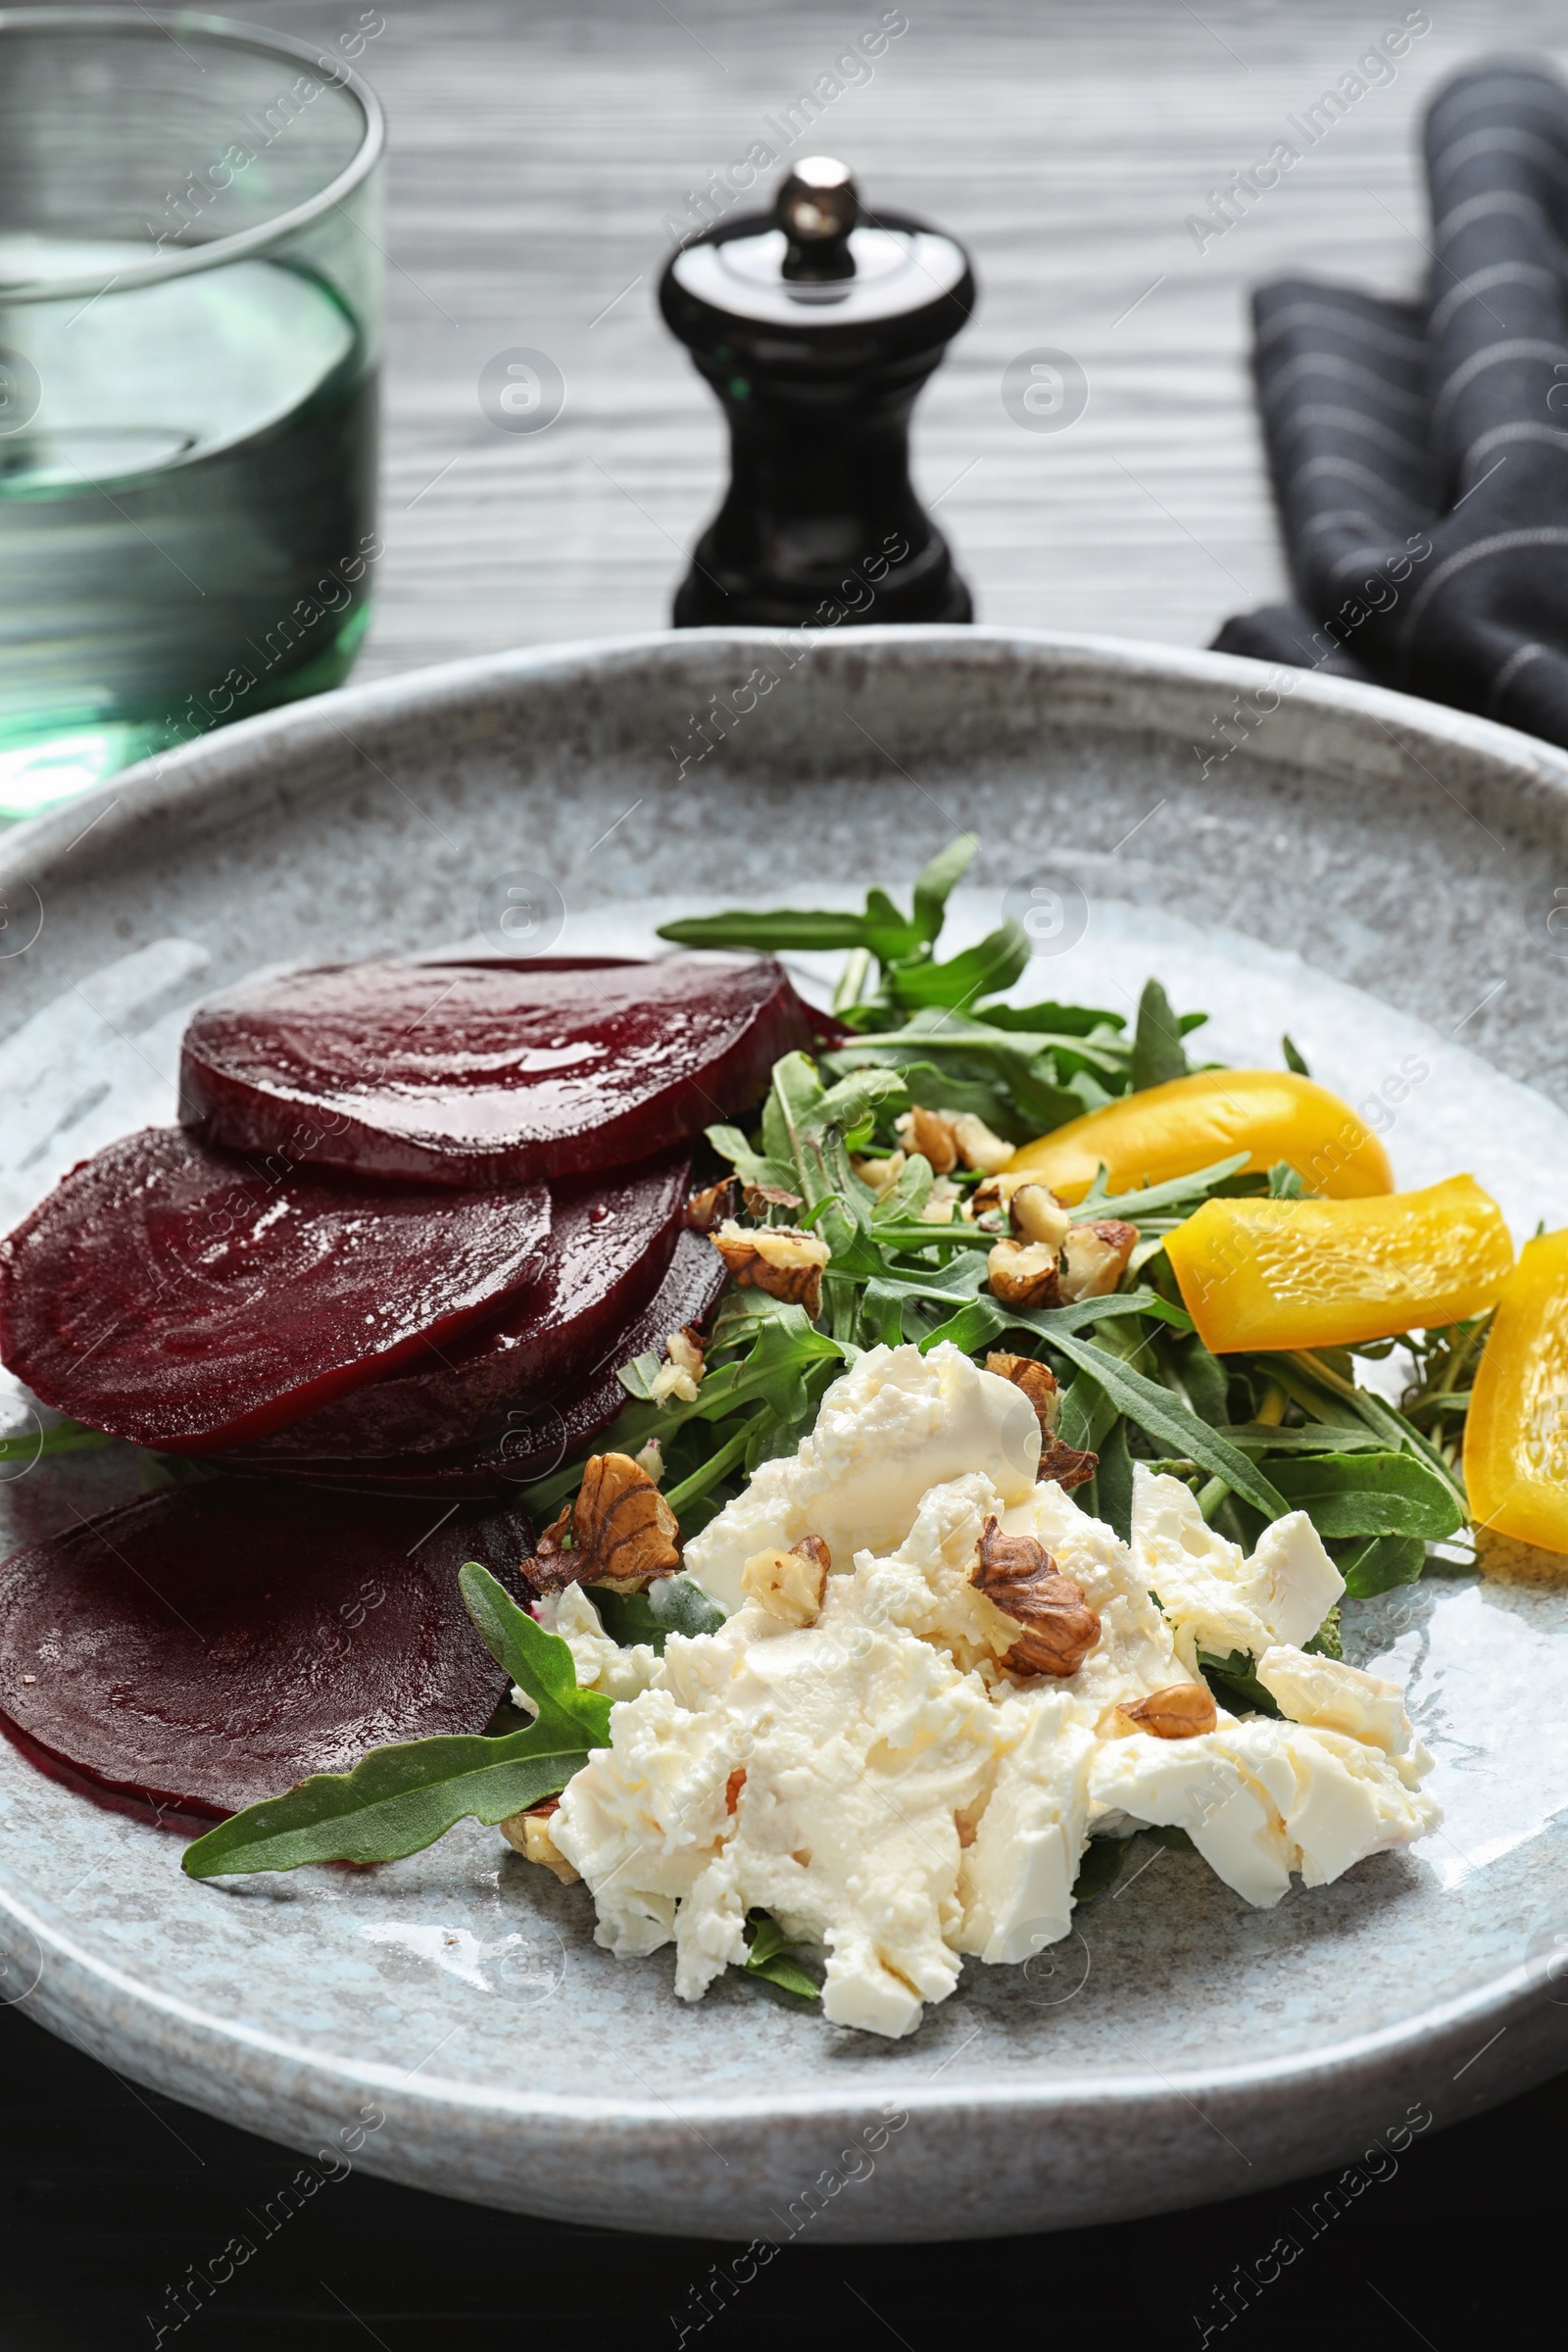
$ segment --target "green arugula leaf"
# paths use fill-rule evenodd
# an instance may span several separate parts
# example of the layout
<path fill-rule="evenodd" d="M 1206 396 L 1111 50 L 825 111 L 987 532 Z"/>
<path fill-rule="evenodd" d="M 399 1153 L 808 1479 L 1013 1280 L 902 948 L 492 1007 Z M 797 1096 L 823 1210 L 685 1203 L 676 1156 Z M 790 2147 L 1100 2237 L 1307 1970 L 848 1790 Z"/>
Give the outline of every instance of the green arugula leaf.
<path fill-rule="evenodd" d="M 1101 1198 L 1093 1201 L 1093 1214 L 1141 1224 L 1146 1218 L 1172 1207 L 1200 1200 L 1216 1185 L 1241 1172 L 1251 1154 L 1244 1151 L 1187 1175 L 1119 1196 Z M 1088 1200 L 1079 1205 L 1081 1214 L 1090 1206 Z"/>
<path fill-rule="evenodd" d="M 662 1657 L 669 1633 L 692 1637 L 714 1633 L 725 1623 L 724 1614 L 691 1579 L 680 1573 L 658 1580 L 641 1593 L 619 1594 L 603 1588 L 586 1588 L 607 1634 L 621 1647 L 647 1643 Z"/>
<path fill-rule="evenodd" d="M 1372 1597 L 1395 1587 L 1419 1580 L 1426 1565 L 1426 1544 L 1419 1538 L 1379 1534 L 1338 1555 L 1337 1564 L 1346 1582 L 1347 1594 L 1354 1598 Z"/>
<path fill-rule="evenodd" d="M 91 1450 L 124 1443 L 107 1434 L 72 1420 L 63 1420 L 45 1429 L 0 1438 L 0 1461 L 22 1460 L 30 1463 L 39 1459 L 83 1450 Z"/>
<path fill-rule="evenodd" d="M 789 1191 L 795 1189 L 798 1181 L 793 1163 L 754 1152 L 743 1133 L 732 1125 L 716 1124 L 705 1130 L 707 1139 L 716 1152 L 734 1166 L 743 1183 Z"/>
<path fill-rule="evenodd" d="M 1288 1069 L 1304 1077 L 1310 1077 L 1308 1065 L 1292 1039 L 1288 1033 L 1281 1038 L 1282 1054 Z"/>
<path fill-rule="evenodd" d="M 891 1000 L 904 1010 L 932 1005 L 965 1007 L 978 996 L 1009 987 L 1027 966 L 1030 954 L 1028 938 L 1016 921 L 1009 917 L 1004 927 L 946 961 L 892 965 L 886 978 Z"/>
<path fill-rule="evenodd" d="M 943 926 L 948 899 L 980 848 L 979 836 L 969 831 L 959 835 L 924 866 L 913 886 L 913 928 L 924 943 L 934 944 Z"/>
<path fill-rule="evenodd" d="M 1102 1387 L 1129 1420 L 1167 1446 L 1171 1453 L 1187 1457 L 1272 1519 L 1286 1515 L 1291 1506 L 1251 1460 L 1179 1402 L 1170 1390 L 1133 1370 L 1131 1365 L 1105 1354 L 1087 1342 L 1065 1332 L 1054 1334 L 1053 1345 Z"/>
<path fill-rule="evenodd" d="M 1188 1060 L 1182 1045 L 1183 1024 L 1179 1022 L 1160 984 L 1152 978 L 1147 982 L 1140 999 L 1132 1058 L 1132 1088 L 1137 1092 L 1180 1077 L 1188 1073 Z"/>
<path fill-rule="evenodd" d="M 1115 1884 L 1137 1833 L 1133 1832 L 1123 1837 L 1091 1837 L 1080 1861 L 1072 1891 L 1075 1907 L 1095 1900 L 1109 1890 Z"/>
<path fill-rule="evenodd" d="M 800 1947 L 766 1911 L 755 1910 L 749 1914 L 744 1936 L 750 1949 L 743 1974 L 801 1999 L 818 2002 L 821 1990 L 813 1979 L 789 1955 Z"/>
<path fill-rule="evenodd" d="M 866 945 L 864 917 L 850 912 L 785 909 L 766 911 L 735 909 L 706 916 L 683 918 L 660 927 L 656 936 L 679 945 L 703 948 L 739 948 L 770 953 L 786 949 L 832 951 Z"/>
<path fill-rule="evenodd" d="M 1292 1506 L 1306 1510 L 1325 1540 L 1385 1536 L 1439 1541 L 1455 1533 L 1465 1521 L 1448 1484 L 1421 1460 L 1408 1452 L 1352 1451 L 1311 1454 L 1271 1462 L 1269 1475 Z"/>
<path fill-rule="evenodd" d="M 1282 1714 L 1277 1701 L 1255 1676 L 1253 1660 L 1250 1653 L 1235 1650 L 1222 1660 L 1200 1650 L 1198 1654 L 1200 1670 L 1217 1700 L 1231 1712 L 1242 1713 L 1254 1712 L 1277 1719 Z"/>
<path fill-rule="evenodd" d="M 1126 1028 L 1125 1016 L 1106 1009 L 1065 1005 L 1052 1002 L 1021 1007 L 1003 1004 L 977 1006 L 973 1016 L 999 1028 L 1045 1034 L 1061 1039 L 1088 1040 L 1102 1028 L 1118 1033 Z M 1124 1061 L 1129 1051 L 1124 1045 L 1120 1050 Z M 1102 1048 L 1109 1052 L 1108 1042 L 1101 1039 Z"/>
<path fill-rule="evenodd" d="M 223 1821 L 186 1848 L 181 1867 L 194 1878 L 288 1869 L 326 1861 L 377 1862 L 403 1858 L 429 1845 L 466 1816 L 492 1825 L 563 1789 L 594 1747 L 608 1744 L 611 1701 L 577 1687 L 571 1653 L 564 1641 L 543 1632 L 479 1563 L 468 1562 L 460 1573 L 462 1594 L 491 1653 L 538 1705 L 538 1718 L 525 1729 L 500 1736 L 457 1735 L 372 1748 L 348 1775 L 315 1775 L 275 1798 L 262 1800 Z"/>

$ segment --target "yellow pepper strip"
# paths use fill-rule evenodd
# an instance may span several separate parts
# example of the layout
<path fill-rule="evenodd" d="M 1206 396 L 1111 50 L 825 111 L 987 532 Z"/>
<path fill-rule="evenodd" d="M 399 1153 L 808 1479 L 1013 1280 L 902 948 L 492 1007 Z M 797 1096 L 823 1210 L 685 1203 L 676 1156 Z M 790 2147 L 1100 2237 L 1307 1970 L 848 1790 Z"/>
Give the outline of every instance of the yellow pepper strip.
<path fill-rule="evenodd" d="M 1167 1237 L 1165 1248 L 1184 1299 L 1204 1345 L 1212 1351 L 1307 1349 L 1370 1341 L 1413 1329 L 1438 1328 L 1481 1311 L 1494 1301 L 1513 1264 L 1513 1246 L 1497 1204 L 1466 1174 L 1419 1191 L 1356 1200 L 1211 1199 Z"/>
<path fill-rule="evenodd" d="M 1474 1381 L 1466 1424 L 1463 1464 L 1473 1516 L 1478 1524 L 1551 1552 L 1568 1553 L 1568 1230 L 1527 1242 L 1500 1298 Z"/>
<path fill-rule="evenodd" d="M 1310 1191 L 1340 1199 L 1392 1193 L 1395 1181 L 1387 1153 L 1378 1138 L 1345 1102 L 1320 1085 L 1291 1071 L 1220 1070 L 1199 1072 L 1121 1098 L 1018 1149 L 1006 1169 L 1033 1173 L 1068 1204 L 1081 1200 L 1103 1162 L 1111 1196 L 1188 1174 L 1248 1149 L 1250 1171 L 1264 1172 L 1281 1159 L 1296 1168 Z"/>

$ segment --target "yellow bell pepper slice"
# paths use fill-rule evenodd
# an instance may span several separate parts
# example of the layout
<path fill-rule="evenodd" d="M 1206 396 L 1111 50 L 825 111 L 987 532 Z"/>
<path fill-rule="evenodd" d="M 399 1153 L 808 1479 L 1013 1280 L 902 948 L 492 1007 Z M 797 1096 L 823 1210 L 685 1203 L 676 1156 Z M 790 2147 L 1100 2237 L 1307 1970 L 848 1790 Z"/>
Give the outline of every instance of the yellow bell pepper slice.
<path fill-rule="evenodd" d="M 1548 1551 L 1568 1553 L 1568 1230 L 1527 1242 L 1500 1298 L 1474 1381 L 1466 1426 L 1463 1464 L 1472 1512 L 1477 1524 Z"/>
<path fill-rule="evenodd" d="M 1394 1175 L 1382 1143 L 1346 1102 L 1313 1081 L 1291 1071 L 1217 1070 L 1198 1072 L 1116 1100 L 1017 1150 L 1007 1170 L 1032 1172 L 1069 1205 L 1083 1199 L 1103 1163 L 1111 1195 L 1192 1173 L 1247 1149 L 1249 1170 L 1264 1173 L 1280 1159 L 1295 1167 L 1311 1191 L 1339 1199 L 1393 1193 Z"/>
<path fill-rule="evenodd" d="M 1422 1190 L 1358 1200 L 1211 1199 L 1166 1238 L 1166 1254 L 1202 1342 L 1211 1351 L 1279 1350 L 1343 1346 L 1446 1325 L 1481 1311 L 1494 1302 L 1513 1265 L 1513 1246 L 1497 1204 L 1466 1174 Z"/>

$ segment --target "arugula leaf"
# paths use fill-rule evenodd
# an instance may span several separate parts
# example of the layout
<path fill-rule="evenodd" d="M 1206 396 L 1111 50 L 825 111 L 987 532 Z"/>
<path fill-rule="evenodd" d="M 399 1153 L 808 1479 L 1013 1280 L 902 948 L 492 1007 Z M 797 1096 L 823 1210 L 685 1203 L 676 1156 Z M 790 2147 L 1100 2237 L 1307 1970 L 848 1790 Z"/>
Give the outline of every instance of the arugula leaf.
<path fill-rule="evenodd" d="M 1010 917 L 1002 928 L 946 961 L 892 965 L 888 974 L 888 993 L 897 1006 L 906 1009 L 929 1005 L 965 1007 L 978 996 L 1010 987 L 1027 966 L 1031 952 L 1027 936 L 1017 922 Z"/>
<path fill-rule="evenodd" d="M 1135 1092 L 1186 1075 L 1189 1067 L 1182 1042 L 1184 1024 L 1179 1022 L 1159 982 L 1150 978 L 1141 994 L 1132 1056 L 1132 1087 Z"/>
<path fill-rule="evenodd" d="M 1371 1597 L 1399 1585 L 1418 1581 L 1426 1565 L 1426 1544 L 1419 1538 L 1384 1534 L 1375 1536 L 1339 1555 L 1337 1562 L 1348 1595 L 1355 1598 Z"/>
<path fill-rule="evenodd" d="M 1121 1837 L 1095 1837 L 1090 1838 L 1080 1861 L 1072 1891 L 1075 1906 L 1081 1906 L 1102 1896 L 1114 1886 L 1137 1832 Z"/>
<path fill-rule="evenodd" d="M 587 1592 L 608 1635 L 621 1647 L 647 1643 L 662 1657 L 669 1633 L 690 1637 L 715 1633 L 724 1623 L 724 1614 L 688 1576 L 678 1573 L 657 1581 L 641 1593 L 620 1594 L 604 1588 L 589 1588 Z"/>
<path fill-rule="evenodd" d="M 265 1799 L 235 1814 L 191 1843 L 182 1856 L 183 1871 L 195 1878 L 288 1869 L 327 1861 L 377 1862 L 403 1858 L 428 1845 L 468 1815 L 490 1826 L 564 1788 L 593 1747 L 608 1744 L 611 1701 L 577 1687 L 570 1649 L 563 1639 L 544 1633 L 478 1563 L 468 1562 L 459 1575 L 463 1596 L 493 1655 L 539 1706 L 535 1722 L 512 1734 L 449 1736 L 372 1748 L 348 1775 L 314 1775 L 275 1798 Z"/>
<path fill-rule="evenodd" d="M 1101 1198 L 1093 1201 L 1093 1215 L 1141 1223 L 1152 1214 L 1203 1197 L 1215 1186 L 1243 1170 L 1250 1154 L 1244 1151 L 1189 1174 L 1119 1196 Z M 1089 1207 L 1087 1200 L 1079 1209 Z"/>
<path fill-rule="evenodd" d="M 1107 1355 L 1089 1343 L 1065 1332 L 1054 1333 L 1052 1344 L 1101 1386 L 1130 1421 L 1167 1446 L 1172 1453 L 1187 1457 L 1273 1520 L 1287 1514 L 1291 1506 L 1250 1459 L 1180 1403 L 1170 1390 L 1135 1371 L 1130 1364 Z"/>
<path fill-rule="evenodd" d="M 1278 1719 L 1281 1713 L 1277 1700 L 1255 1677 L 1253 1660 L 1250 1653 L 1235 1650 L 1222 1659 L 1200 1650 L 1198 1654 L 1200 1670 L 1217 1700 L 1232 1712 L 1254 1712 Z"/>
<path fill-rule="evenodd" d="M 1325 1540 L 1358 1537 L 1393 1537 L 1438 1541 L 1456 1533 L 1464 1521 L 1449 1485 L 1423 1461 L 1407 1452 L 1359 1451 L 1320 1453 L 1271 1462 L 1270 1475 L 1292 1507 L 1306 1510 Z"/>
<path fill-rule="evenodd" d="M 802 2000 L 819 2001 L 820 1986 L 789 1954 L 800 1947 L 765 1910 L 750 1911 L 743 1934 L 750 1949 L 743 1973 Z"/>
<path fill-rule="evenodd" d="M 716 1152 L 733 1165 L 744 1184 L 786 1190 L 795 1190 L 797 1179 L 793 1163 L 754 1152 L 743 1133 L 732 1125 L 716 1124 L 705 1130 L 707 1139 Z"/>
<path fill-rule="evenodd" d="M 1304 1077 L 1310 1077 L 1308 1065 L 1292 1039 L 1288 1033 L 1282 1036 L 1281 1043 L 1283 1057 L 1288 1069 Z"/>
<path fill-rule="evenodd" d="M 30 1463 L 39 1459 L 81 1450 L 91 1450 L 123 1443 L 108 1434 L 73 1420 L 61 1420 L 48 1428 L 0 1438 L 0 1461 L 23 1460 Z"/>
<path fill-rule="evenodd" d="M 934 944 L 944 924 L 947 901 L 980 848 L 979 835 L 965 831 L 930 859 L 914 883 L 912 927 L 923 942 Z"/>
<path fill-rule="evenodd" d="M 701 948 L 742 948 L 767 953 L 784 949 L 812 950 L 850 949 L 866 944 L 864 917 L 856 914 L 822 910 L 785 909 L 766 911 L 735 909 L 711 915 L 680 919 L 660 927 L 657 936 L 676 944 Z"/>

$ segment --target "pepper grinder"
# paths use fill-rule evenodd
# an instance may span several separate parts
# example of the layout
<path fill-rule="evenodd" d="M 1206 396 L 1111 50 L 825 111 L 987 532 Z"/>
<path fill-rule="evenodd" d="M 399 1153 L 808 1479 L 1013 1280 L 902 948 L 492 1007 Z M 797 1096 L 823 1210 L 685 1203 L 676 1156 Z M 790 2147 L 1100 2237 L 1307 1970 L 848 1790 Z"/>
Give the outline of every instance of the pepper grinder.
<path fill-rule="evenodd" d="M 718 398 L 731 431 L 731 482 L 718 514 L 700 540 L 672 607 L 674 626 L 969 621 L 973 603 L 943 536 L 913 491 L 908 472 L 908 425 L 914 400 L 974 307 L 976 288 L 970 258 L 957 241 L 904 213 L 862 213 L 850 171 L 830 158 L 800 162 L 781 182 L 772 214 L 754 213 L 709 230 L 671 255 L 659 289 L 662 314 Z"/>

